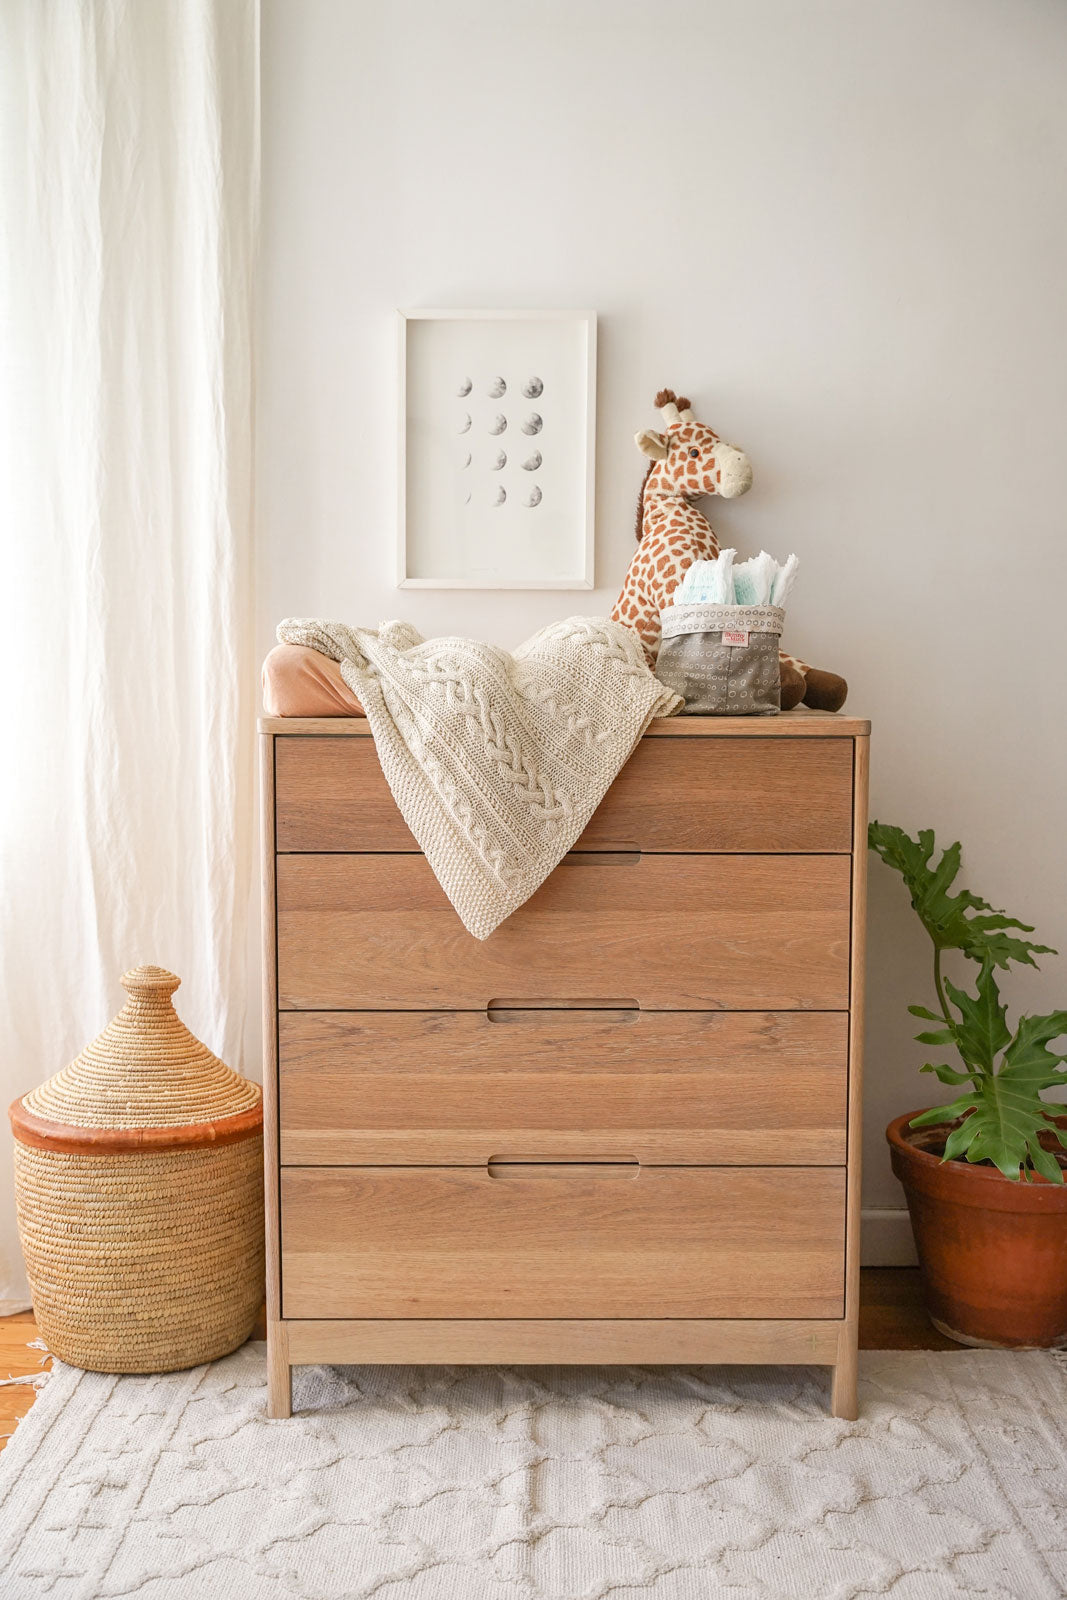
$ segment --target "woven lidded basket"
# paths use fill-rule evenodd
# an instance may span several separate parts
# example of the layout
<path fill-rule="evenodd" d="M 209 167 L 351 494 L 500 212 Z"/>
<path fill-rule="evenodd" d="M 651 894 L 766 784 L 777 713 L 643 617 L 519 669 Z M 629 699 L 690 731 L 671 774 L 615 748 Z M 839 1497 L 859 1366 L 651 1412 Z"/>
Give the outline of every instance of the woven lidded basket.
<path fill-rule="evenodd" d="M 181 980 L 159 967 L 147 966 L 131 970 L 121 980 L 130 998 L 108 1027 L 65 1069 L 11 1106 L 18 1221 L 38 1326 L 50 1350 L 69 1364 L 101 1372 L 158 1372 L 193 1366 L 228 1353 L 249 1337 L 263 1299 L 262 1091 L 216 1058 L 180 1021 L 170 1000 Z"/>

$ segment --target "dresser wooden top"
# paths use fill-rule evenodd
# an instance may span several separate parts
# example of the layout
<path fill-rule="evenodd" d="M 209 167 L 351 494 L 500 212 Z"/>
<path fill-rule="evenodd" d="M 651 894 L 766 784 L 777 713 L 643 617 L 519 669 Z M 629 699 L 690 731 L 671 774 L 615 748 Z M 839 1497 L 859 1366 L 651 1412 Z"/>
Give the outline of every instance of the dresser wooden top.
<path fill-rule="evenodd" d="M 695 737 L 788 737 L 805 736 L 846 738 L 865 737 L 870 734 L 870 721 L 838 714 L 816 712 L 800 707 L 776 716 L 680 716 L 653 719 L 646 732 L 646 737 L 674 736 Z M 258 719 L 259 732 L 267 734 L 371 737 L 366 717 L 340 717 L 306 718 L 265 716 Z"/>

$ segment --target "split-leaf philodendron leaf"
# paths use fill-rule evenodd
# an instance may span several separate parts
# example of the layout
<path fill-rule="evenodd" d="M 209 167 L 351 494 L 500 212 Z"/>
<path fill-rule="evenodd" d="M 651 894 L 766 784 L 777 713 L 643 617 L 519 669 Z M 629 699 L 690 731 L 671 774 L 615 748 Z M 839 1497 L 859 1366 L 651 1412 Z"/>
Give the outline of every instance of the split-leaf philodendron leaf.
<path fill-rule="evenodd" d="M 909 837 L 902 829 L 874 821 L 869 826 L 869 844 L 888 866 L 901 873 L 911 898 L 911 903 L 938 950 L 959 949 L 970 958 L 981 962 L 988 953 L 997 967 L 1006 968 L 1012 961 L 1034 965 L 1035 953 L 1054 953 L 1051 948 L 1006 934 L 1003 930 L 1010 928 L 1029 934 L 1034 928 L 994 908 L 985 900 L 964 889 L 952 896 L 948 891 L 958 875 L 961 863 L 961 845 L 957 840 L 944 851 L 935 867 L 930 864 L 936 846 L 933 830 L 921 830 L 916 840 Z"/>
<path fill-rule="evenodd" d="M 1067 1114 L 1067 1105 L 1049 1103 L 1039 1097 L 1044 1088 L 1067 1090 L 1067 1058 L 1047 1050 L 1049 1040 L 1067 1032 L 1067 1010 L 1039 1017 L 1023 1017 L 1013 1038 L 1008 1032 L 990 964 L 986 964 L 979 979 L 978 1003 L 954 985 L 946 984 L 952 1003 L 962 1014 L 953 1031 L 958 1050 L 972 1071 L 961 1075 L 944 1066 L 923 1068 L 935 1072 L 941 1081 L 972 1086 L 948 1106 L 935 1107 L 913 1120 L 913 1127 L 963 1119 L 946 1141 L 945 1160 L 964 1155 L 972 1162 L 990 1161 L 1013 1180 L 1028 1165 L 1053 1182 L 1063 1182 L 1063 1172 L 1053 1154 L 1041 1145 L 1039 1135 L 1051 1136 L 1067 1149 L 1067 1134 L 1048 1118 Z M 1003 1062 L 996 1070 L 996 1057 L 1003 1048 Z"/>
<path fill-rule="evenodd" d="M 994 973 L 1014 961 L 1035 965 L 1034 955 L 1055 951 L 1005 932 L 1009 928 L 1028 934 L 1033 928 L 995 909 L 968 890 L 948 893 L 960 870 L 961 845 L 953 843 L 933 866 L 934 832 L 925 829 L 913 840 L 899 828 L 873 822 L 869 829 L 869 844 L 889 866 L 901 873 L 915 908 L 935 947 L 935 986 L 942 1011 L 911 1005 L 910 1013 L 936 1026 L 915 1036 L 925 1045 L 955 1048 L 964 1069 L 944 1063 L 927 1063 L 922 1069 L 952 1087 L 968 1086 L 954 1102 L 933 1108 L 912 1120 L 912 1127 L 959 1121 L 948 1137 L 943 1158 L 993 1163 L 1008 1179 L 1036 1173 L 1056 1184 L 1064 1181 L 1063 1171 L 1048 1143 L 1056 1142 L 1067 1150 L 1067 1132 L 1050 1119 L 1067 1115 L 1067 1106 L 1042 1099 L 1042 1092 L 1051 1088 L 1067 1090 L 1067 1056 L 1048 1049 L 1049 1042 L 1067 1033 L 1067 1010 L 1022 1019 L 1012 1036 Z M 945 950 L 957 950 L 980 965 L 974 995 L 940 975 L 940 957 Z"/>

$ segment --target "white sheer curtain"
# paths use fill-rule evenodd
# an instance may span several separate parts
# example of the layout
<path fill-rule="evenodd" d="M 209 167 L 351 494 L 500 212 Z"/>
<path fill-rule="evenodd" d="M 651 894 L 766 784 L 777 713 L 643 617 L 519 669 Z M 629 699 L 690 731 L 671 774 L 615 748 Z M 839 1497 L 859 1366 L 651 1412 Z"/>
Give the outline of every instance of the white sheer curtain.
<path fill-rule="evenodd" d="M 258 183 L 258 0 L 5 0 L 0 10 L 0 570 L 0 1087 L 6 1103 L 62 1066 L 120 1005 L 119 974 L 140 961 L 169 966 L 183 978 L 176 1002 L 188 1025 L 235 1067 L 242 1064 L 252 803 L 252 289 Z M 0 1135 L 0 1300 L 26 1298 L 11 1197 L 10 1136 Z"/>

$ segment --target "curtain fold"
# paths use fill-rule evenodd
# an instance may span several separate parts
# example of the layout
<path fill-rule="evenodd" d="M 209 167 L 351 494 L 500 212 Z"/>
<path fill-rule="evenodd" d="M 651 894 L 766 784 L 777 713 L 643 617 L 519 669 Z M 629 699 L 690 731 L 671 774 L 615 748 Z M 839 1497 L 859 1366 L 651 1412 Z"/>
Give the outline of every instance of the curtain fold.
<path fill-rule="evenodd" d="M 242 1068 L 251 851 L 253 685 L 252 576 L 253 304 L 259 149 L 258 0 L 7 0 L 0 15 L 0 560 L 5 605 L 0 630 L 0 1087 L 5 1104 L 64 1065 L 122 1003 L 118 975 L 139 962 L 168 966 L 184 980 L 175 1001 L 186 1023 L 230 1064 Z M 26 1301 L 11 1195 L 10 1136 L 0 1136 L 0 1301 Z"/>

